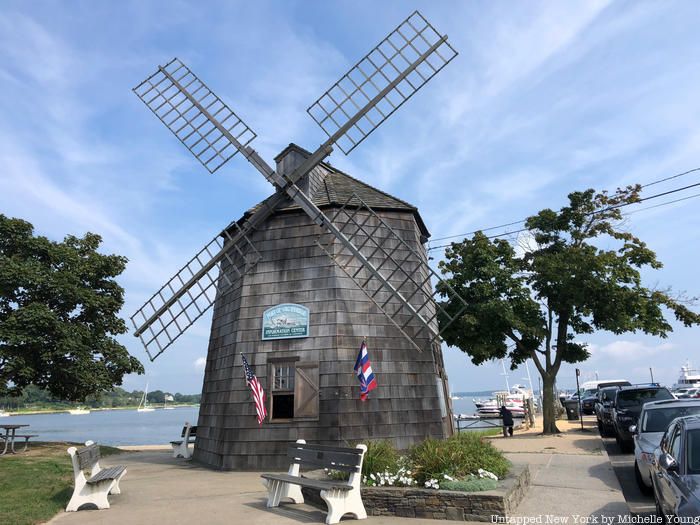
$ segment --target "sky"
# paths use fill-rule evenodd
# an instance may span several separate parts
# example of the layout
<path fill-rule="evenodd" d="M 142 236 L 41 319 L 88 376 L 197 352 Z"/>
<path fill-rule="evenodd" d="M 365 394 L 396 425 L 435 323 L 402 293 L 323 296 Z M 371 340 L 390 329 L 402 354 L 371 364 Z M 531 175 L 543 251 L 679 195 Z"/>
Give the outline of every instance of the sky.
<path fill-rule="evenodd" d="M 219 230 L 272 192 L 272 187 L 239 156 L 211 176 L 140 102 L 130 89 L 172 58 L 179 57 L 242 117 L 259 136 L 252 145 L 268 162 L 291 141 L 313 151 L 326 138 L 305 109 L 414 9 L 419 9 L 461 54 L 348 157 L 337 151 L 328 160 L 343 170 L 417 206 L 435 239 L 520 220 L 543 208 L 564 206 L 568 192 L 589 188 L 610 189 L 633 183 L 648 183 L 700 166 L 700 40 L 696 34 L 700 13 L 695 2 L 633 2 L 369 1 L 51 2 L 3 0 L 0 12 L 0 213 L 30 221 L 38 233 L 60 241 L 66 234 L 100 233 L 104 252 L 127 255 L 130 263 L 118 282 L 127 290 L 123 315 L 126 319 Z M 686 358 L 700 366 L 700 329 L 677 326 L 666 339 L 639 334 L 596 333 L 582 340 L 590 344 L 592 358 L 579 366 L 583 379 L 623 378 L 647 382 L 651 366 L 656 380 L 672 384 Z M 700 234 L 699 199 L 693 199 L 629 214 L 624 227 L 648 243 L 665 267 L 643 274 L 647 283 L 700 297 L 697 263 Z M 192 393 L 201 391 L 210 320 L 207 315 L 153 364 L 131 333 L 119 338 L 146 366 L 147 376 L 126 376 L 123 388 L 142 389 L 147 378 L 152 389 Z M 503 387 L 500 362 L 475 367 L 460 350 L 444 348 L 452 391 L 475 391 Z M 647 195 L 698 183 L 700 175 L 694 173 L 648 188 Z M 574 386 L 574 366 L 564 365 L 558 382 L 561 387 Z M 694 195 L 693 189 L 653 200 L 653 204 Z M 509 372 L 510 383 L 525 382 L 525 369 Z M 431 250 L 435 265 L 443 252 Z"/>

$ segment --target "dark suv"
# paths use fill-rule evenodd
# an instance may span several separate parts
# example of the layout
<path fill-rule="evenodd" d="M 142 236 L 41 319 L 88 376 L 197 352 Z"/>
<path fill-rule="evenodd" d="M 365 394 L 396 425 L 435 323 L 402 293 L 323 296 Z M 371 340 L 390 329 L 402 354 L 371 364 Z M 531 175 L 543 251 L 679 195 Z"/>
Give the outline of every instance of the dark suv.
<path fill-rule="evenodd" d="M 595 406 L 595 410 L 599 432 L 600 432 L 601 436 L 612 436 L 614 433 L 614 426 L 612 416 L 612 410 L 616 393 L 620 386 L 611 386 L 598 390 Z"/>
<path fill-rule="evenodd" d="M 612 410 L 612 417 L 615 436 L 618 445 L 623 452 L 632 452 L 634 448 L 633 434 L 629 430 L 630 426 L 636 425 L 643 405 L 647 402 L 668 399 L 674 399 L 674 397 L 668 389 L 657 384 L 647 384 L 645 385 L 637 385 L 625 387 L 621 387 L 617 390 Z"/>

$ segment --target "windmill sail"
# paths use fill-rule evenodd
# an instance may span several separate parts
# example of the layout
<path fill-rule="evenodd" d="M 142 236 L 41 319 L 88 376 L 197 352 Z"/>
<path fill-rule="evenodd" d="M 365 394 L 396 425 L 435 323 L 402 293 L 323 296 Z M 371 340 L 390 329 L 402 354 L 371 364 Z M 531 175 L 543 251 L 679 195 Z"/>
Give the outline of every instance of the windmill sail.
<path fill-rule="evenodd" d="M 335 143 L 347 154 L 456 56 L 456 52 L 420 13 L 414 12 L 311 106 L 308 112 L 329 136 L 328 140 L 290 174 L 278 174 L 248 145 L 256 136 L 245 123 L 178 59 L 174 59 L 133 89 L 141 99 L 212 174 L 239 151 L 278 190 L 234 235 L 222 240 L 218 235 L 132 316 L 132 321 L 152 361 L 169 346 L 211 306 L 218 294 L 225 293 L 235 282 L 222 269 L 232 267 L 241 275 L 248 271 L 249 264 L 239 269 L 229 254 L 232 249 L 247 253 L 253 247 L 246 235 L 273 213 L 288 196 L 317 224 L 331 233 L 376 281 L 413 316 L 426 326 L 431 325 L 434 316 L 423 316 L 352 242 L 296 185 L 297 181 L 316 167 L 331 153 Z"/>
<path fill-rule="evenodd" d="M 190 151 L 204 166 L 212 174 L 237 153 L 239 149 L 227 135 L 233 136 L 237 142 L 245 146 L 257 136 L 233 111 L 178 59 L 174 58 L 164 66 L 159 66 L 158 70 L 133 89 L 136 94 L 161 121 Z M 212 124 L 214 118 L 220 126 Z"/>
<path fill-rule="evenodd" d="M 136 336 L 140 338 L 151 360 L 156 358 L 210 308 L 218 293 L 226 293 L 240 276 L 250 271 L 260 257 L 245 233 L 252 228 L 248 224 L 245 231 L 235 223 L 209 242 L 157 292 L 140 308 L 131 317 Z M 219 271 L 223 267 L 226 271 Z"/>
<path fill-rule="evenodd" d="M 323 250 L 412 343 L 416 337 L 406 331 L 418 320 L 422 330 L 427 330 L 430 340 L 436 341 L 444 330 L 461 315 L 468 304 L 428 265 L 424 252 L 417 249 L 420 243 L 419 238 L 410 243 L 400 235 L 365 202 L 354 193 L 347 202 L 332 215 L 332 221 L 369 261 L 375 264 L 373 273 L 342 245 L 340 251 L 316 241 Z M 450 315 L 437 301 L 438 293 L 433 285 L 439 282 L 446 295 L 462 306 Z M 437 316 L 441 316 L 448 321 L 438 330 Z M 412 305 L 412 310 L 407 312 L 405 303 Z M 377 279 L 376 271 L 382 278 Z M 391 283 L 391 288 L 384 284 Z"/>
<path fill-rule="evenodd" d="M 308 113 L 345 154 L 349 153 L 414 94 L 452 60 L 459 54 L 419 12 L 415 11 L 384 39 L 359 61 L 315 102 L 307 109 Z"/>

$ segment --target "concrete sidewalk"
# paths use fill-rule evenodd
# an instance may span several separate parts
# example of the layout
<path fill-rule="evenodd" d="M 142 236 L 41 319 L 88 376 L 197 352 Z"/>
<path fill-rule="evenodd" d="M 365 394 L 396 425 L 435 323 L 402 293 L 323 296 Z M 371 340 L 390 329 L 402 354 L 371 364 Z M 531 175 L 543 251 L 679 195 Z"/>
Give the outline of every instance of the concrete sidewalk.
<path fill-rule="evenodd" d="M 125 464 L 129 471 L 121 485 L 123 494 L 109 497 L 113 508 L 102 511 L 82 511 L 75 513 L 60 513 L 48 523 L 61 525 L 96 524 L 135 525 L 184 524 L 201 523 L 211 525 L 245 523 L 250 525 L 316 523 L 325 522 L 325 513 L 312 506 L 285 504 L 275 509 L 265 508 L 266 496 L 258 473 L 213 471 L 183 460 L 171 458 L 169 451 L 154 450 L 150 446 L 148 450 L 107 457 L 104 465 Z M 515 515 L 523 517 L 543 517 L 542 523 L 548 523 L 546 516 L 559 518 L 568 517 L 572 525 L 574 516 L 602 516 L 615 517 L 628 514 L 627 505 L 600 438 L 593 430 L 582 432 L 566 422 L 561 422 L 562 435 L 556 436 L 539 436 L 536 429 L 518 433 L 512 438 L 491 438 L 494 445 L 503 450 L 513 463 L 528 463 L 532 474 L 532 485 Z M 436 520 L 379 517 L 369 517 L 364 523 L 368 525 L 437 525 L 444 522 Z"/>
<path fill-rule="evenodd" d="M 531 486 L 517 510 L 517 516 L 534 518 L 540 516 L 544 518 L 543 523 L 547 523 L 547 517 L 560 518 L 569 517 L 568 523 L 576 523 L 579 516 L 592 517 L 596 520 L 588 523 L 603 523 L 603 516 L 607 517 L 606 524 L 612 519 L 630 515 L 623 493 L 593 420 L 584 420 L 583 432 L 579 422 L 558 421 L 557 426 L 563 433 L 553 436 L 541 436 L 541 420 L 537 421 L 534 428 L 518 433 L 512 438 L 491 438 L 493 444 L 505 453 L 512 462 L 529 464 L 531 472 Z"/>
<path fill-rule="evenodd" d="M 267 493 L 261 484 L 260 473 L 248 472 L 220 472 L 197 466 L 188 461 L 172 458 L 170 452 L 148 450 L 106 457 L 103 462 L 106 466 L 122 464 L 127 466 L 128 471 L 121 484 L 122 494 L 110 496 L 111 509 L 102 510 L 86 510 L 70 513 L 62 512 L 47 523 L 66 525 L 82 524 L 89 525 L 177 525 L 181 524 L 224 525 L 240 524 L 253 525 L 286 524 L 295 525 L 302 523 L 324 524 L 326 513 L 308 505 L 283 504 L 275 509 L 266 509 Z M 373 525 L 391 525 L 406 524 L 406 518 L 370 517 L 362 524 Z M 412 519 L 409 524 L 421 525 L 442 523 L 434 520 Z M 355 520 L 345 518 L 351 523 Z"/>

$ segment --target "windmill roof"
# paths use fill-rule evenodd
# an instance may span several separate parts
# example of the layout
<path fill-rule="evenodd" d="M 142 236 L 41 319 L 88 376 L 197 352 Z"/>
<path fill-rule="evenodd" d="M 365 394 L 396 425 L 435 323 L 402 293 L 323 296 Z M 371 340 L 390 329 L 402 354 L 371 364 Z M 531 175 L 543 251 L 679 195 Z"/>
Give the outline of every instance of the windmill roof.
<path fill-rule="evenodd" d="M 315 185 L 310 197 L 314 204 L 320 208 L 348 205 L 352 208 L 352 202 L 347 203 L 355 194 L 370 207 L 374 210 L 407 211 L 413 214 L 422 234 L 426 237 L 431 236 L 416 207 L 405 201 L 389 194 L 347 174 L 326 163 L 322 163 L 325 172 L 322 176 L 321 183 Z M 300 210 L 299 206 L 289 199 L 285 205 L 278 207 L 277 212 L 286 212 Z M 274 159 L 278 160 L 288 153 L 292 148 L 309 157 L 309 152 L 298 146 L 291 144 Z M 272 197 L 269 197 L 260 203 L 254 206 L 245 213 L 241 220 L 253 213 Z"/>

